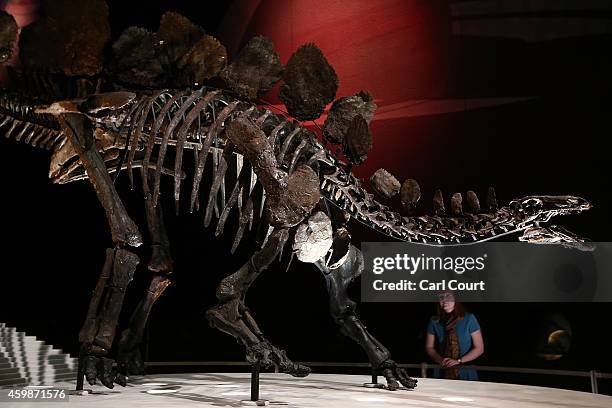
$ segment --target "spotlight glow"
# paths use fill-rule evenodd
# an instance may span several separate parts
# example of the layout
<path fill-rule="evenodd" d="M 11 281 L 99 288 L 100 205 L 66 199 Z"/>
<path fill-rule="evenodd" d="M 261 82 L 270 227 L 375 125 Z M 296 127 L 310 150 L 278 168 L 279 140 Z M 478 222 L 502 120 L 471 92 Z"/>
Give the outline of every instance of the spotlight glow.
<path fill-rule="evenodd" d="M 353 399 L 362 402 L 384 402 L 389 401 L 385 398 L 379 397 L 358 397 Z"/>
<path fill-rule="evenodd" d="M 178 391 L 177 389 L 150 389 L 152 390 L 147 390 L 146 393 L 151 394 L 165 394 L 174 393 Z"/>
<path fill-rule="evenodd" d="M 442 397 L 441 400 L 449 402 L 470 402 L 474 401 L 473 399 L 462 397 Z"/>
<path fill-rule="evenodd" d="M 222 393 L 222 395 L 231 396 L 241 396 L 250 395 L 250 392 L 244 391 L 232 391 L 228 392 Z"/>
<path fill-rule="evenodd" d="M 152 382 L 148 383 L 144 383 L 139 385 L 146 386 L 154 386 L 156 387 L 161 386 L 165 386 L 169 384 L 165 383 L 161 383 Z"/>

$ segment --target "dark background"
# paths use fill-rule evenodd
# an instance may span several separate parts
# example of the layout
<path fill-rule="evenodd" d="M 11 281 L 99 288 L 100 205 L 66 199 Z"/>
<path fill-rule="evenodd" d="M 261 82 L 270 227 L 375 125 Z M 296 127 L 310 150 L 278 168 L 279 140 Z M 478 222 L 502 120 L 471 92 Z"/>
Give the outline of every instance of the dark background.
<path fill-rule="evenodd" d="M 419 12 L 426 10 L 428 30 L 436 42 L 397 49 L 397 58 L 417 64 L 424 59 L 411 59 L 411 50 L 430 49 L 442 63 L 415 67 L 415 75 L 430 75 L 421 90 L 410 86 L 410 69 L 401 77 L 385 75 L 387 61 L 371 63 L 379 68 L 367 72 L 373 83 L 390 88 L 418 89 L 404 99 L 374 93 L 382 109 L 403 102 L 416 108 L 402 111 L 397 117 L 372 122 L 375 146 L 367 162 L 355 171 L 364 178 L 380 167 L 386 167 L 401 180 L 408 177 L 420 181 L 426 208 L 436 187 L 448 193 L 473 189 L 480 193 L 493 183 L 501 201 L 530 194 L 575 194 L 589 199 L 596 206 L 591 212 L 558 221 L 575 232 L 596 241 L 608 241 L 611 216 L 609 138 L 611 132 L 612 8 L 598 1 L 557 2 L 551 9 L 546 1 L 522 2 L 524 10 L 506 10 L 508 2 L 380 1 L 380 9 L 412 5 Z M 89 184 L 52 185 L 47 178 L 49 154 L 4 140 L 0 142 L 0 171 L 2 207 L 2 268 L 0 280 L 0 320 L 74 354 L 78 350 L 77 335 L 110 240 L 103 212 Z M 156 361 L 244 360 L 243 349 L 230 337 L 208 327 L 203 312 L 215 303 L 214 290 L 221 277 L 240 266 L 249 252 L 248 242 L 234 257 L 229 254 L 233 234 L 214 240 L 211 231 L 203 229 L 201 215 L 172 216 L 171 203 L 165 203 L 175 265 L 175 283 L 154 307 L 148 331 L 148 360 Z M 611 304 L 567 304 L 468 304 L 483 328 L 486 350 L 477 364 L 612 371 L 607 330 Z M 328 314 L 325 281 L 313 266 L 296 264 L 285 272 L 286 260 L 273 266 L 254 283 L 247 300 L 267 337 L 297 361 L 367 361 L 359 346 L 340 334 Z M 156 29 L 162 12 L 175 9 L 230 43 L 243 43 L 258 30 L 264 33 L 287 12 L 282 4 L 301 5 L 305 2 L 208 2 L 186 1 L 109 1 L 111 23 L 114 39 L 130 24 Z M 428 360 L 423 350 L 424 329 L 435 308 L 432 304 L 400 303 L 396 304 L 361 304 L 359 314 L 373 334 L 392 351 L 394 359 L 405 364 Z M 538 356 L 549 333 L 560 328 L 571 331 L 571 345 L 560 360 L 546 361 Z M 553 379 L 481 374 L 482 379 L 555 385 L 588 390 L 588 379 Z M 147 283 L 150 274 L 141 267 L 130 289 L 124 310 L 132 311 Z M 145 228 L 139 190 L 131 192 L 123 178 L 120 186 L 132 215 Z M 473 98 L 492 100 L 502 97 L 531 99 L 471 110 Z M 293 12 L 289 25 L 300 25 L 299 18 L 314 19 L 325 12 L 315 0 L 309 16 Z M 354 225 L 354 242 L 383 240 L 381 236 Z M 265 10 L 253 13 L 246 29 L 232 37 L 232 27 L 245 26 L 240 7 Z M 334 15 L 327 14 L 326 26 L 315 25 L 313 30 L 340 34 L 344 27 L 334 25 Z M 419 100 L 447 100 L 449 109 L 419 109 Z M 367 40 L 358 46 L 361 52 L 373 51 L 381 44 Z M 469 16 L 456 11 L 471 2 L 477 11 Z M 340 80 L 352 61 L 341 55 Z M 359 280 L 352 287 L 352 298 L 359 299 Z M 375 30 L 363 15 L 362 31 Z M 347 84 L 337 96 L 354 92 Z M 481 27 L 500 27 L 494 35 Z M 330 61 L 340 58 L 332 49 Z M 356 78 L 347 72 L 349 86 Z M 368 82 L 354 86 L 369 89 Z M 281 51 L 283 62 L 289 57 Z"/>

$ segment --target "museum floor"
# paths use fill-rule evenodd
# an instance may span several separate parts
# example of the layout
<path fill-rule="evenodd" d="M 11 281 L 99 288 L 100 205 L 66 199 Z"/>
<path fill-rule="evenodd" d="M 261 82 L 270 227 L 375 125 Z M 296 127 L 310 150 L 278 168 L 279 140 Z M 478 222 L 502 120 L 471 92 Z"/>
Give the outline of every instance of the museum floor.
<path fill-rule="evenodd" d="M 278 405 L 292 407 L 414 407 L 464 407 L 527 408 L 531 407 L 608 408 L 612 406 L 612 397 L 558 389 L 507 384 L 456 381 L 433 379 L 420 379 L 416 390 L 391 392 L 383 390 L 363 388 L 361 384 L 370 380 L 368 376 L 313 374 L 305 378 L 295 378 L 282 374 L 261 374 L 260 398 L 268 400 L 270 406 Z M 52 408 L 58 408 L 65 405 L 96 408 L 145 407 L 238 407 L 243 405 L 241 401 L 250 399 L 250 375 L 246 373 L 195 373 L 191 374 L 162 374 L 133 379 L 130 385 L 124 388 L 118 386 L 111 390 L 98 386 L 88 388 L 95 392 L 84 396 L 71 396 L 68 403 L 19 402 L 15 403 L 0 402 L 0 407 L 8 406 L 42 408 L 48 405 Z M 57 383 L 60 388 L 74 388 L 74 383 Z"/>

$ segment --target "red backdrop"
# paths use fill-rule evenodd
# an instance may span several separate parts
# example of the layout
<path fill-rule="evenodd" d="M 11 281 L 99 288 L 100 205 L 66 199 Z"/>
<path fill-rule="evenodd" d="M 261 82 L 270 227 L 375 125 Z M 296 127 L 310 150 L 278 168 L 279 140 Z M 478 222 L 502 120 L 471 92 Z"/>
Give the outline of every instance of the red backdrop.
<path fill-rule="evenodd" d="M 220 39 L 227 47 L 231 56 L 254 35 L 264 35 L 272 39 L 284 64 L 300 45 L 313 41 L 319 46 L 335 69 L 340 79 L 338 97 L 353 94 L 363 89 L 372 93 L 379 107 L 371 127 L 374 137 L 374 149 L 365 163 L 354 171 L 365 178 L 381 166 L 397 173 L 405 172 L 406 152 L 425 147 L 428 142 L 425 132 L 414 128 L 419 124 L 413 117 L 428 113 L 422 100 L 444 96 L 449 75 L 449 47 L 451 36 L 450 12 L 447 5 L 435 0 L 246 0 L 235 0 L 220 28 Z M 275 103 L 280 103 L 273 90 L 268 98 Z M 382 149 L 382 146 L 398 146 L 402 149 Z"/>

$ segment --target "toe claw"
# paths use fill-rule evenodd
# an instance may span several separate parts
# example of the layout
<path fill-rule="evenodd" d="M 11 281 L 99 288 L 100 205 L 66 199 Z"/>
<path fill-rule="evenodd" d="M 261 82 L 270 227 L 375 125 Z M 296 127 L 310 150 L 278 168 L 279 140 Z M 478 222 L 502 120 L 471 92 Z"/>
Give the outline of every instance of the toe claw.
<path fill-rule="evenodd" d="M 295 363 L 288 358 L 285 351 L 278 348 L 266 341 L 263 341 L 253 346 L 247 348 L 247 361 L 252 364 L 259 363 L 262 368 L 277 367 L 279 371 L 297 377 L 304 377 L 310 374 L 311 370 L 309 367 Z"/>
<path fill-rule="evenodd" d="M 127 384 L 128 377 L 120 373 L 116 373 L 114 382 L 120 385 L 120 386 L 125 387 Z"/>
<path fill-rule="evenodd" d="M 387 389 L 393 391 L 401 388 L 400 383 L 404 387 L 408 389 L 414 389 L 417 384 L 417 380 L 410 377 L 403 368 L 397 366 L 396 362 L 389 360 L 383 364 L 383 368 L 382 372 L 387 381 Z"/>
<path fill-rule="evenodd" d="M 114 388 L 114 384 L 115 374 L 113 368 L 113 360 L 105 357 L 101 357 L 99 361 L 98 366 L 98 376 L 100 380 L 106 387 L 111 389 Z"/>
<path fill-rule="evenodd" d="M 120 350 L 118 356 L 117 362 L 118 366 L 118 371 L 125 376 L 132 375 L 145 375 L 146 372 L 144 362 L 140 351 L 138 347 L 130 350 Z"/>
<path fill-rule="evenodd" d="M 94 356 L 85 356 L 83 361 L 84 367 L 84 372 L 87 382 L 91 385 L 96 385 L 97 370 L 98 358 Z"/>
<path fill-rule="evenodd" d="M 394 371 L 389 368 L 383 370 L 383 374 L 387 381 L 387 389 L 391 391 L 393 391 L 397 390 L 400 386 L 395 377 L 393 372 Z"/>
<path fill-rule="evenodd" d="M 83 368 L 83 372 L 87 382 L 93 386 L 99 381 L 106 387 L 112 389 L 115 383 L 123 386 L 127 386 L 127 377 L 120 373 L 114 365 L 114 360 L 103 356 L 92 354 L 85 354 L 80 357 Z"/>
<path fill-rule="evenodd" d="M 291 374 L 292 376 L 297 377 L 305 377 L 309 375 L 311 371 L 310 367 L 299 364 L 295 364 L 295 366 Z"/>
<path fill-rule="evenodd" d="M 402 385 L 406 388 L 410 389 L 414 389 L 416 386 L 418 381 L 408 376 L 406 372 L 403 368 L 398 368 L 396 372 L 398 378 Z"/>

